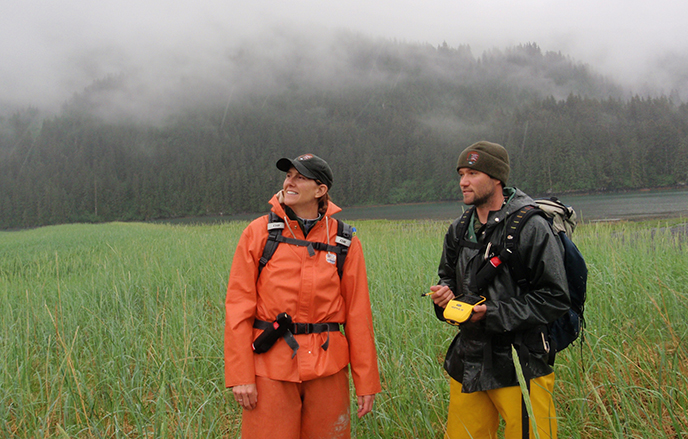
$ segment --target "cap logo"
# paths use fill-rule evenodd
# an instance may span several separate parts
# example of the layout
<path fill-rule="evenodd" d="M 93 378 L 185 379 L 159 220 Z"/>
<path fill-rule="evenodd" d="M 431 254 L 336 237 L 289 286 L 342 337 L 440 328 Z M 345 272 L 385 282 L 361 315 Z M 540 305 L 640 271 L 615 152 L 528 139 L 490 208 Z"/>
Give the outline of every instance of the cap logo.
<path fill-rule="evenodd" d="M 296 160 L 302 161 L 309 160 L 313 158 L 313 155 L 311 154 L 306 154 L 299 156 Z"/>
<path fill-rule="evenodd" d="M 479 158 L 479 154 L 476 152 L 470 152 L 467 156 L 467 163 L 470 165 L 475 165 L 477 162 Z"/>

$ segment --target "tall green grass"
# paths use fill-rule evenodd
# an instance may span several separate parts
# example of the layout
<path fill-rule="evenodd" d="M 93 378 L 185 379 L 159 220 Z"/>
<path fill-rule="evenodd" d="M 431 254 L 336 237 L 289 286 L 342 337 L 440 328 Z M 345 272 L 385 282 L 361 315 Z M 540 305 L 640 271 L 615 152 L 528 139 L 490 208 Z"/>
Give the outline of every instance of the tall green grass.
<path fill-rule="evenodd" d="M 218 437 L 218 431 L 229 437 L 236 437 L 237 410 L 226 399 L 222 377 L 222 351 L 223 291 L 240 226 L 172 227 L 132 224 L 60 226 L 0 235 L 2 254 L 0 268 L 0 436 L 35 437 L 67 436 L 78 437 Z"/>
<path fill-rule="evenodd" d="M 233 250 L 245 223 L 192 226 L 111 223 L 102 225 L 67 225 L 0 234 L 0 437 L 239 437 L 240 412 L 223 383 L 222 339 L 224 314 L 223 303 Z M 586 343 L 568 349 L 557 358 L 556 400 L 562 437 L 585 438 L 634 437 L 688 437 L 688 420 L 684 407 L 688 406 L 688 274 L 687 236 L 657 222 L 581 225 L 573 238 L 584 253 L 590 269 Z M 353 422 L 355 438 L 442 438 L 448 400 L 448 380 L 442 369 L 443 355 L 456 330 L 435 319 L 430 300 L 419 297 L 435 280 L 446 222 L 363 221 L 355 223 L 366 254 L 383 386 L 372 414 Z"/>
<path fill-rule="evenodd" d="M 688 293 L 688 237 L 685 226 L 673 230 L 662 223 L 623 223 L 618 225 L 585 226 L 576 232 L 576 241 L 588 260 L 590 273 L 588 302 L 586 312 L 588 324 L 585 345 L 564 352 L 557 361 L 559 412 L 571 437 L 668 438 L 688 437 L 688 417 L 685 409 L 688 405 Z"/>

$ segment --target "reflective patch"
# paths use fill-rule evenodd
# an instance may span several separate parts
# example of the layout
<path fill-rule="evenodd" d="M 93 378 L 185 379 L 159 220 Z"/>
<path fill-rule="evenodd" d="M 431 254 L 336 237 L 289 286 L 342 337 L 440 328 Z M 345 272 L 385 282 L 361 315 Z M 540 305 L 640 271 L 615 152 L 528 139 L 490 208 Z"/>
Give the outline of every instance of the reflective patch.
<path fill-rule="evenodd" d="M 267 228 L 268 231 L 275 229 L 284 229 L 285 227 L 285 223 L 283 222 L 270 222 L 272 223 L 268 223 Z"/>
<path fill-rule="evenodd" d="M 345 238 L 341 236 L 337 236 L 335 239 L 335 243 L 348 247 L 351 245 L 351 240 Z"/>

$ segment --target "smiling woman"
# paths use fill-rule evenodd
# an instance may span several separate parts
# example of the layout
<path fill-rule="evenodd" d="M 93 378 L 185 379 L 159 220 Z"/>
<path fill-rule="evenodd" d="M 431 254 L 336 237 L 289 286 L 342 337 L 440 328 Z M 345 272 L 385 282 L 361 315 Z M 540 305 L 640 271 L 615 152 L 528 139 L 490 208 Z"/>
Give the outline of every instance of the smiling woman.
<path fill-rule="evenodd" d="M 326 162 L 318 157 L 311 154 L 305 154 L 292 161 L 283 157 L 277 164 L 277 168 L 287 173 L 283 184 L 282 203 L 292 209 L 297 216 L 303 219 L 317 219 L 319 214 L 323 214 L 329 200 L 328 192 L 333 182 L 333 178 L 331 170 Z"/>
<path fill-rule="evenodd" d="M 381 390 L 365 264 L 360 242 L 356 236 L 340 237 L 343 224 L 330 216 L 342 210 L 329 200 L 328 194 L 333 182 L 332 172 L 326 161 L 312 154 L 306 154 L 293 159 L 281 158 L 276 167 L 286 173 L 282 190 L 272 196 L 272 212 L 255 220 L 243 231 L 234 255 L 226 299 L 225 346 L 225 383 L 242 409 L 242 438 L 271 438 L 277 430 L 282 438 L 350 438 L 349 363 L 357 395 L 359 418 L 371 411 L 376 393 Z M 272 253 L 266 253 L 265 248 L 272 248 Z M 346 333 L 340 332 L 346 324 Z M 271 342 L 259 344 L 263 339 Z"/>
<path fill-rule="evenodd" d="M 316 219 L 318 215 L 318 200 L 327 193 L 327 186 L 310 179 L 301 174 L 292 167 L 287 173 L 283 187 L 283 203 L 291 208 L 297 216 L 303 219 Z"/>

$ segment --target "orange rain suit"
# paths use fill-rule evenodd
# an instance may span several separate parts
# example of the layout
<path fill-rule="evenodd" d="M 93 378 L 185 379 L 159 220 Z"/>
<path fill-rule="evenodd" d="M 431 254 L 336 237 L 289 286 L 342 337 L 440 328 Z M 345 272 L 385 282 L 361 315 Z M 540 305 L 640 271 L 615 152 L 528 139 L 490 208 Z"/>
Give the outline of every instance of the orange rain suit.
<path fill-rule="evenodd" d="M 268 236 L 268 215 L 255 219 L 243 232 L 234 255 L 226 299 L 225 350 L 225 387 L 256 383 L 256 376 L 282 381 L 298 383 L 335 374 L 350 364 L 353 382 L 358 396 L 376 394 L 381 390 L 375 345 L 370 301 L 365 264 L 361 244 L 357 237 L 353 238 L 344 266 L 341 282 L 333 258 L 324 251 L 316 251 L 314 256 L 310 256 L 306 247 L 281 243 L 258 278 L 258 263 Z M 345 335 L 338 331 L 294 335 L 300 347 L 292 359 L 292 350 L 281 337 L 267 353 L 253 354 L 251 343 L 262 331 L 253 328 L 254 318 L 271 322 L 282 312 L 288 313 L 295 323 L 322 323 L 333 322 L 345 324 Z M 307 240 L 315 242 L 326 242 L 334 246 L 337 231 L 337 220 L 330 216 L 342 210 L 330 201 L 327 211 L 308 233 Z M 275 194 L 270 201 L 272 211 L 285 220 L 283 235 L 301 240 L 306 239 L 296 220 L 289 219 Z M 321 347 L 329 338 L 327 351 Z"/>

